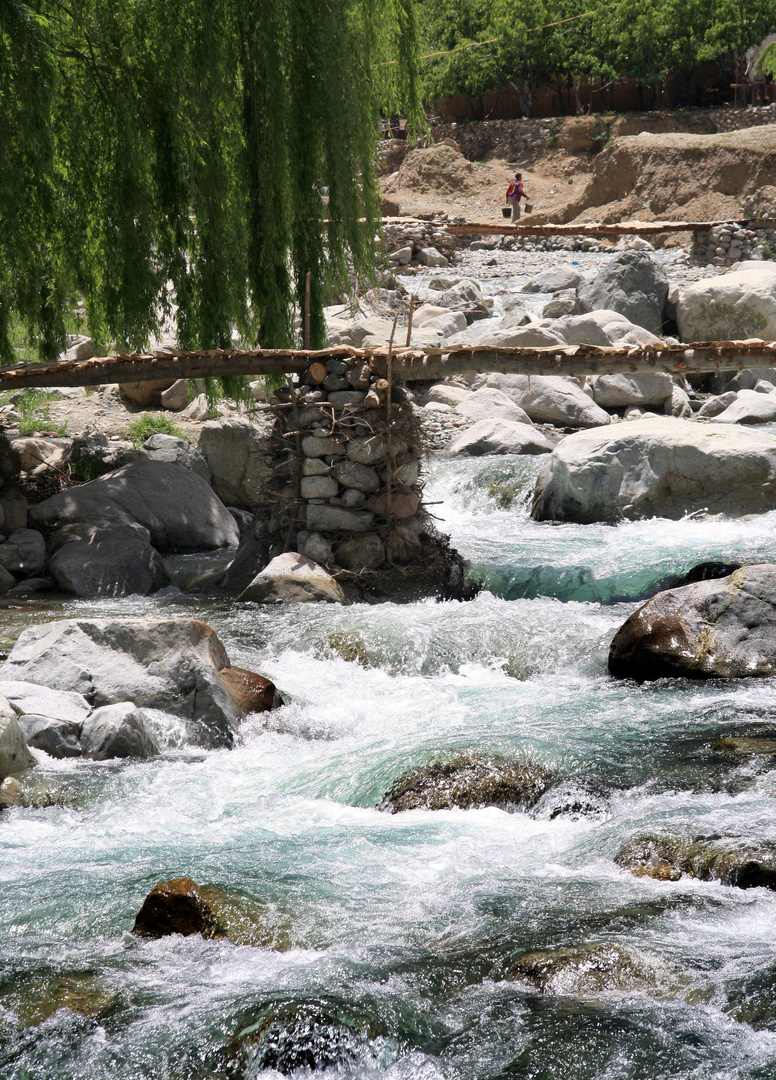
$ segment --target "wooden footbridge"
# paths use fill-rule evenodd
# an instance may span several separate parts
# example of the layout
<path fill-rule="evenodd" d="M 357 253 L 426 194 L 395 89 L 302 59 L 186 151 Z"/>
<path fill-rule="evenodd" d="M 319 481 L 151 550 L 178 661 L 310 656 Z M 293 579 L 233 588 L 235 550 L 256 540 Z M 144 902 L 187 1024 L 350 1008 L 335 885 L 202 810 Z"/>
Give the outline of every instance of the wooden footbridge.
<path fill-rule="evenodd" d="M 337 346 L 322 350 L 281 350 L 275 349 L 195 351 L 167 350 L 146 354 L 121 354 L 84 360 L 68 360 L 0 368 L 0 390 L 7 391 L 30 387 L 81 387 L 117 383 L 133 383 L 224 375 L 259 377 L 269 375 L 303 375 L 313 364 L 335 359 L 361 359 L 377 374 L 400 382 L 437 381 L 454 375 L 475 372 L 495 372 L 511 374 L 580 376 L 640 372 L 662 372 L 682 374 L 736 371 L 746 367 L 776 367 L 776 342 L 748 340 L 704 342 L 691 344 L 601 347 L 585 345 L 540 348 L 473 346 L 441 348 L 357 348 Z"/>

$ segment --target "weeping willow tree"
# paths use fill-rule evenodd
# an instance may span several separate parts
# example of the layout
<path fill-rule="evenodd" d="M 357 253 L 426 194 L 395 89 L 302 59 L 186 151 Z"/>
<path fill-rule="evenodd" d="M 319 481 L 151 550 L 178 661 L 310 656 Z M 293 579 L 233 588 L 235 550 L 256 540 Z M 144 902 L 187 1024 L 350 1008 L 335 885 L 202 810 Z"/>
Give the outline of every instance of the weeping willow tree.
<path fill-rule="evenodd" d="M 401 109 L 414 120 L 420 119 L 414 0 L 35 0 L 0 0 L 0 359 L 13 360 L 10 328 L 20 321 L 38 342 L 42 358 L 54 357 L 64 342 L 66 309 L 76 296 L 83 297 L 93 337 L 126 348 L 141 348 L 174 310 L 179 342 L 187 348 L 229 346 L 235 327 L 244 340 L 277 347 L 294 344 L 294 309 L 303 300 L 306 274 L 311 271 L 311 343 L 324 343 L 323 302 L 328 291 L 372 270 L 379 203 L 373 158 L 381 108 Z"/>

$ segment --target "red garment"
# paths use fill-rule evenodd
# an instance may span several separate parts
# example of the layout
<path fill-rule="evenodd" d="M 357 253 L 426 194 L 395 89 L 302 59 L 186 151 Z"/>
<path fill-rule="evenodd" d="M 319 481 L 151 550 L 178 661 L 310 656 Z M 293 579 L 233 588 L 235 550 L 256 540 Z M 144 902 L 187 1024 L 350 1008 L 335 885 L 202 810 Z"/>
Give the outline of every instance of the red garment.
<path fill-rule="evenodd" d="M 523 187 L 522 181 L 513 180 L 510 184 L 507 191 L 507 200 L 515 199 L 519 202 L 520 198 L 527 199 L 527 197 Z"/>

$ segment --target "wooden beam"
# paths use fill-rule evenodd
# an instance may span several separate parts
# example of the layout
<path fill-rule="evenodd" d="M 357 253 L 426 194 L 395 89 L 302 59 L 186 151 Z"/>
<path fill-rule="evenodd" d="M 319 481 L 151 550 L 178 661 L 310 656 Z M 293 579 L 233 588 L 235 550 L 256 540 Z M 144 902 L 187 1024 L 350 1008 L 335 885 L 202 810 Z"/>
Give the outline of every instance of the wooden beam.
<path fill-rule="evenodd" d="M 578 376 L 632 372 L 697 373 L 740 370 L 745 367 L 776 367 L 776 343 L 753 340 L 670 345 L 596 347 L 587 345 L 534 348 L 496 348 L 488 346 L 456 346 L 449 348 L 397 349 L 392 352 L 392 372 L 394 380 L 413 381 L 437 380 L 460 373 L 493 372 L 535 375 L 565 375 Z M 359 349 L 348 346 L 336 346 L 321 350 L 255 350 L 165 351 L 148 355 L 124 354 L 81 361 L 64 361 L 0 368 L 0 390 L 15 390 L 27 387 L 89 386 L 113 383 L 228 375 L 259 376 L 273 374 L 304 374 L 313 362 L 325 364 L 329 359 L 357 359 L 368 362 L 377 374 L 387 375 L 388 348 Z"/>
<path fill-rule="evenodd" d="M 461 224 L 446 224 L 446 230 L 453 235 L 522 235 L 571 236 L 576 235 L 597 236 L 652 235 L 672 232 L 703 231 L 720 226 L 734 224 L 744 227 L 775 228 L 776 222 L 769 219 L 739 219 L 734 222 L 727 219 L 707 222 L 687 221 L 667 221 L 604 223 L 532 224 L 528 222 L 518 225 L 469 222 Z"/>

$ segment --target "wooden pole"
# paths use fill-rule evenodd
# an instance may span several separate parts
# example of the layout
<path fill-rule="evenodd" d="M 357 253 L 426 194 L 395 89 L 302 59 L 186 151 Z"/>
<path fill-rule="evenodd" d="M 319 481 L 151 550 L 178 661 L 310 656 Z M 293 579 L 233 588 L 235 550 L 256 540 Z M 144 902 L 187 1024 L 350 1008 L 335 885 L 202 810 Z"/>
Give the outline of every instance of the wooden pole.
<path fill-rule="evenodd" d="M 304 320 L 304 348 L 309 351 L 311 338 L 310 329 L 310 300 L 311 278 L 311 270 L 306 273 L 305 286 L 305 297 Z"/>
<path fill-rule="evenodd" d="M 387 392 L 386 412 L 387 422 L 386 445 L 387 462 L 386 477 L 386 493 L 387 515 L 390 521 L 392 509 L 392 484 L 394 464 L 392 449 L 392 389 L 393 381 L 392 377 L 393 371 L 392 364 L 393 344 L 394 336 L 399 315 L 397 311 L 394 319 L 390 337 L 386 360 Z"/>
<path fill-rule="evenodd" d="M 414 309 L 415 303 L 415 293 L 411 294 L 406 343 L 406 348 L 410 347 L 412 331 Z"/>

